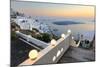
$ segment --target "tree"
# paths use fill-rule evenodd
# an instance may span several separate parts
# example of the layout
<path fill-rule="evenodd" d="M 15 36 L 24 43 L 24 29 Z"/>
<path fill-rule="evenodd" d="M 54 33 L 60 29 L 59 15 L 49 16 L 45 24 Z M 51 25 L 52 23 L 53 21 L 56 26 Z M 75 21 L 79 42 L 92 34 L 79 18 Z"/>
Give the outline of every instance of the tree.
<path fill-rule="evenodd" d="M 42 40 L 46 42 L 50 42 L 51 40 L 51 36 L 47 33 L 43 33 L 42 36 Z"/>
<path fill-rule="evenodd" d="M 34 31 L 39 32 L 39 30 L 35 28 L 32 28 L 32 31 L 36 30 Z"/>

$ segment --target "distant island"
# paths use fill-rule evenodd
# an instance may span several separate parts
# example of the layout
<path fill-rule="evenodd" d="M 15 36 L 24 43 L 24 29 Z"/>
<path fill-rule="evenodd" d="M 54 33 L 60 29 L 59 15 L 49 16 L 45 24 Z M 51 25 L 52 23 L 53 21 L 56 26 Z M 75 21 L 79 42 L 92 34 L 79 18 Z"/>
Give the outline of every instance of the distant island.
<path fill-rule="evenodd" d="M 53 22 L 53 24 L 60 25 L 65 25 L 76 24 L 83 24 L 83 23 L 72 21 L 55 21 L 57 22 Z"/>

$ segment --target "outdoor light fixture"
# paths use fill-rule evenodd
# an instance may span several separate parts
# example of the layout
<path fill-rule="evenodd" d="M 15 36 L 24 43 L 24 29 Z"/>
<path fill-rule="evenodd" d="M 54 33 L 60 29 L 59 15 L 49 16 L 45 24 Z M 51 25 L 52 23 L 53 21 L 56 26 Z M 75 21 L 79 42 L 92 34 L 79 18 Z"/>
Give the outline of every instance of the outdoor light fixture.
<path fill-rule="evenodd" d="M 63 52 L 63 50 L 65 49 L 61 48 L 61 52 Z"/>
<path fill-rule="evenodd" d="M 71 33 L 71 30 L 70 29 L 66 32 Z"/>
<path fill-rule="evenodd" d="M 36 59 L 38 56 L 38 51 L 36 50 L 31 50 L 29 53 L 29 58 L 32 60 Z"/>
<path fill-rule="evenodd" d="M 51 45 L 54 46 L 55 46 L 57 42 L 55 41 L 57 40 L 53 39 L 51 41 Z"/>
<path fill-rule="evenodd" d="M 61 36 L 64 40 L 65 37 L 65 34 L 61 34 Z"/>
<path fill-rule="evenodd" d="M 53 63 L 56 59 L 56 56 L 54 56 L 52 60 L 53 60 Z"/>
<path fill-rule="evenodd" d="M 61 53 L 60 49 L 57 53 L 56 57 L 59 57 Z"/>

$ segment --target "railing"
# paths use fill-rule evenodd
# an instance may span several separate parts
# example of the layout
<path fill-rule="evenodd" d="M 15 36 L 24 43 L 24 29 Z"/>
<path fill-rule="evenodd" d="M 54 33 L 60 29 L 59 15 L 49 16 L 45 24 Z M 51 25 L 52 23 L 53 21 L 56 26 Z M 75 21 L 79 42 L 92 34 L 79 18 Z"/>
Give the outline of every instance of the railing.
<path fill-rule="evenodd" d="M 33 46 L 35 44 L 44 48 L 45 49 L 43 49 L 39 52 L 37 54 L 35 58 L 36 59 L 31 59 L 30 57 L 25 60 L 25 61 L 18 65 L 19 66 L 27 65 L 40 64 L 52 64 L 50 63 L 54 64 L 52 63 L 57 63 L 60 58 L 62 57 L 65 52 L 69 47 L 70 46 L 78 47 L 80 43 L 80 42 L 79 40 L 78 44 L 76 44 L 72 37 L 71 32 L 72 31 L 67 31 L 69 32 L 65 35 L 66 34 L 62 34 L 60 39 L 56 41 L 54 40 L 50 42 L 52 43 L 46 43 L 42 41 L 36 39 L 28 35 L 26 35 L 17 31 L 16 34 L 24 39 L 28 42 L 30 42 L 34 43 Z"/>
<path fill-rule="evenodd" d="M 76 41 L 75 42 L 73 35 L 71 39 L 73 39 L 69 42 L 71 43 L 70 46 L 77 47 L 79 47 L 81 40 L 80 38 L 77 44 Z"/>
<path fill-rule="evenodd" d="M 57 63 L 60 58 L 62 57 L 65 52 L 69 47 L 71 43 L 70 44 L 71 41 L 69 40 L 73 40 L 71 38 L 71 33 L 68 33 L 68 34 L 64 36 L 64 35 L 58 40 L 54 43 L 49 43 L 47 44 L 48 46 L 44 48 L 44 49 L 39 52 L 38 51 L 38 56 L 33 60 L 29 58 L 28 57 L 25 61 L 18 65 L 18 66 L 25 65 L 39 64 L 46 64 Z"/>
<path fill-rule="evenodd" d="M 48 44 L 44 42 L 34 38 L 29 35 L 26 35 L 22 33 L 17 31 L 16 33 L 18 37 L 19 36 L 29 42 L 33 43 L 33 47 L 35 43 L 36 45 L 41 47 L 44 48 L 48 46 Z"/>

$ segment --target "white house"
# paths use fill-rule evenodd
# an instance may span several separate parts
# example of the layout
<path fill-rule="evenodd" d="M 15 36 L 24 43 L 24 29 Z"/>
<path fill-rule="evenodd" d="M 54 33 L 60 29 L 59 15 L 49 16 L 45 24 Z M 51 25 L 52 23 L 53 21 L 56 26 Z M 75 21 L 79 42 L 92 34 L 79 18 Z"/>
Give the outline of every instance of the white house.
<path fill-rule="evenodd" d="M 16 22 L 20 27 L 21 29 L 28 30 L 32 30 L 32 28 L 35 28 L 39 30 L 39 32 L 44 33 L 45 33 L 49 32 L 49 28 L 48 27 L 45 23 L 40 23 L 42 22 L 34 21 L 36 20 L 31 18 L 18 16 L 17 17 L 15 20 L 15 24 Z"/>

